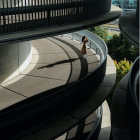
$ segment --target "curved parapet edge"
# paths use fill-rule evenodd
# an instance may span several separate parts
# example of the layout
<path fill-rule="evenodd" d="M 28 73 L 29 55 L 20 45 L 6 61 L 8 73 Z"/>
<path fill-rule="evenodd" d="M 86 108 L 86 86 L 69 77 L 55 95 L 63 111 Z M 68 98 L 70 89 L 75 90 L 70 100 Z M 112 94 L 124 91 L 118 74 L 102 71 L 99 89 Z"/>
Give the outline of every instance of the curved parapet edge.
<path fill-rule="evenodd" d="M 57 27 L 58 26 L 51 28 L 43 29 L 34 31 L 24 32 L 12 34 L 12 36 L 10 35 L 6 35 L 0 36 L 0 45 L 5 44 L 20 42 L 22 42 L 28 40 L 32 40 L 41 38 L 46 37 L 50 37 L 55 35 L 66 34 L 64 33 L 69 33 L 85 29 L 86 28 L 88 28 L 92 26 L 95 26 L 112 21 L 120 17 L 122 11 L 121 9 L 117 7 L 112 5 L 111 7 L 111 11 L 103 15 L 97 17 L 93 19 L 90 19 L 86 21 L 84 21 L 77 23 L 73 23 L 69 25 L 65 25 Z"/>
<path fill-rule="evenodd" d="M 127 104 L 126 108 L 128 116 L 128 121 L 131 134 L 131 138 L 137 140 L 139 139 L 139 112 L 140 110 L 138 100 L 136 95 L 139 94 L 139 90 L 137 94 L 136 92 L 136 85 L 138 81 L 138 79 L 140 75 L 139 63 L 140 61 L 140 55 L 134 62 L 130 70 L 128 83 L 127 94 L 126 104 Z"/>
<path fill-rule="evenodd" d="M 133 11 L 131 12 L 121 16 L 119 22 L 119 27 L 122 32 L 127 39 L 133 44 L 138 47 L 139 47 L 140 43 L 139 45 L 140 41 L 139 43 L 139 26 L 137 24 L 135 16 L 136 15 L 136 11 Z"/>
<path fill-rule="evenodd" d="M 111 132 L 111 114 L 110 109 L 106 100 L 105 100 L 102 105 L 103 109 L 102 121 L 100 133 L 98 139 L 99 140 L 109 140 Z"/>
<path fill-rule="evenodd" d="M 108 139 L 110 135 L 110 120 L 108 116 L 110 116 L 110 112 L 107 106 L 107 103 L 103 101 L 108 97 L 108 96 L 111 90 L 114 85 L 116 78 L 116 68 L 114 63 L 110 56 L 108 54 L 107 59 L 108 59 L 107 64 L 106 76 L 101 84 L 92 96 L 84 103 L 77 109 L 73 112 L 69 114 L 65 117 L 59 121 L 45 128 L 39 132 L 28 137 L 23 140 L 39 140 L 37 139 L 44 140 L 42 139 L 50 140 L 55 139 L 62 135 L 75 126 L 81 121 L 85 119 L 88 116 L 94 111 L 103 103 L 103 116 L 102 121 L 104 121 L 101 127 L 101 128 L 108 127 L 108 133 L 106 136 Z M 99 134 L 99 138 L 102 138 L 102 131 L 101 129 L 101 134 Z M 106 107 L 104 107 L 104 104 L 106 104 Z"/>
<path fill-rule="evenodd" d="M 69 117 L 77 118 L 77 120 L 84 119 L 91 113 L 105 100 L 109 93 L 115 82 L 116 76 L 116 69 L 114 64 L 112 60 L 109 56 L 105 56 L 104 60 L 103 60 L 100 64 L 93 72 L 82 79 L 66 88 L 51 95 L 44 97 L 46 98 L 36 100 L 30 103 L 25 105 L 6 112 L 3 111 L 0 116 L 2 124 L 6 124 L 0 127 L 1 130 L 2 129 L 1 133 L 2 132 L 8 129 L 6 128 L 7 126 L 10 130 L 9 124 L 10 126 L 14 124 L 10 122 L 19 120 L 21 122 L 17 124 L 17 128 L 21 127 L 22 126 L 22 130 L 24 127 L 24 131 L 23 133 L 25 134 L 26 128 L 25 122 L 29 124 L 30 122 L 29 128 L 27 129 L 31 129 L 31 125 L 36 126 L 32 131 L 33 132 L 27 130 L 28 132 L 25 136 L 23 135 L 22 137 L 25 137 L 37 132 L 37 130 L 39 131 L 45 127 L 61 119 L 66 116 L 66 115 L 70 114 Z M 81 115 L 76 113 L 77 112 L 81 110 L 76 111 L 71 114 L 70 113 L 80 106 L 80 105 L 83 106 L 87 107 L 85 113 Z M 44 122 L 46 123 L 40 123 L 40 121 L 34 117 L 34 112 L 39 117 L 44 118 L 46 119 L 39 119 Z M 10 136 L 14 134 L 12 132 L 10 135 L 6 135 L 3 139 L 7 138 L 7 136 Z M 16 137 L 20 137 L 22 132 L 19 134 L 16 133 Z M 6 116 L 10 116 L 8 118 L 4 117 Z M 19 125 L 23 123 L 24 121 L 24 125 L 23 125 Z M 71 104 L 71 101 L 73 101 L 73 104 Z M 33 123 L 30 123 L 31 119 Z M 104 53 L 107 55 L 107 52 Z M 106 64 L 106 60 L 107 62 L 107 67 Z M 53 109 L 53 112 L 50 110 Z M 80 99 L 79 101 L 79 97 L 80 95 Z M 16 132 L 15 129 L 14 132 Z M 45 118 L 47 117 L 48 119 Z"/>
<path fill-rule="evenodd" d="M 132 66 L 130 71 L 124 76 L 117 86 L 117 87 L 114 92 L 111 109 L 111 121 L 112 135 L 113 139 L 117 137 L 118 140 L 122 140 L 126 139 L 133 140 L 133 139 L 138 140 L 139 130 L 139 108 L 136 100 L 137 100 L 134 94 L 134 90 L 132 89 L 136 86 L 132 86 L 134 85 L 136 76 L 139 69 L 139 58 L 136 59 Z"/>
<path fill-rule="evenodd" d="M 111 132 L 112 130 L 111 134 L 113 139 L 117 137 L 118 139 L 119 140 L 123 140 L 128 139 L 126 140 L 130 139 L 130 132 L 128 126 L 126 111 L 126 98 L 128 82 L 129 74 L 130 73 L 126 74 L 123 78 L 119 83 L 117 86 L 117 88 L 115 89 L 112 101 L 111 110 Z M 121 134 L 125 133 L 124 134 L 124 135 Z"/>
<path fill-rule="evenodd" d="M 81 42 L 82 36 L 86 36 L 88 39 L 87 45 L 91 48 L 97 53 L 100 55 L 100 62 L 102 63 L 105 58 L 106 58 L 108 51 L 107 45 L 106 44 L 101 38 L 94 34 L 86 30 L 81 30 L 83 31 L 80 31 L 72 33 L 67 34 L 63 34 L 63 36 L 69 37 L 74 40 L 76 40 L 80 42 Z"/>

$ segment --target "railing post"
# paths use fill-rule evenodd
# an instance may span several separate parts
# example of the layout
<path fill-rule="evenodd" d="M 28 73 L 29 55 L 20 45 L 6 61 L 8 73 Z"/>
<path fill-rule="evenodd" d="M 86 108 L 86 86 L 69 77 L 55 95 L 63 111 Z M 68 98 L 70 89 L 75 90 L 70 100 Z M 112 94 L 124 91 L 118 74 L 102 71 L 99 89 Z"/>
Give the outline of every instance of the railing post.
<path fill-rule="evenodd" d="M 96 49 L 96 55 L 97 53 L 97 47 Z"/>
<path fill-rule="evenodd" d="M 91 48 L 91 41 L 89 47 Z"/>
<path fill-rule="evenodd" d="M 100 63 L 102 60 L 102 54 L 100 54 Z"/>
<path fill-rule="evenodd" d="M 76 10 L 76 15 L 80 14 L 79 13 L 79 7 L 77 7 Z"/>
<path fill-rule="evenodd" d="M 6 24 L 5 13 L 5 9 L 4 0 L 3 1 L 3 19 L 4 31 L 6 34 Z"/>
<path fill-rule="evenodd" d="M 48 24 L 48 28 L 50 25 L 50 8 L 48 8 L 47 13 Z"/>
<path fill-rule="evenodd" d="M 71 40 L 74 40 L 74 36 L 73 38 L 74 35 L 72 34 Z"/>
<path fill-rule="evenodd" d="M 82 41 L 82 37 L 80 41 L 81 43 L 80 44 L 84 43 Z"/>

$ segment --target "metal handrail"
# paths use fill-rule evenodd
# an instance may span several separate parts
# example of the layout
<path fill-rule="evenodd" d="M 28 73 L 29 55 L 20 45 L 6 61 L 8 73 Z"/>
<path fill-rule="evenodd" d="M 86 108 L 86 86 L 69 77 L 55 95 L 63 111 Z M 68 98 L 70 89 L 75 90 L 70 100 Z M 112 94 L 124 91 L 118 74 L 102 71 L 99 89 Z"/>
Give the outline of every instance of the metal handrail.
<path fill-rule="evenodd" d="M 31 0 L 27 2 L 29 3 L 26 2 L 27 0 L 21 0 L 21 4 L 15 0 L 13 4 L 12 0 L 0 0 L 2 1 L 2 5 L 0 5 L 0 35 L 15 33 L 20 32 L 31 31 L 39 29 L 50 28 L 54 26 L 61 26 L 69 24 L 88 20 L 107 13 L 110 11 L 111 5 L 111 0 L 59 0 Z M 38 5 L 38 1 L 40 2 Z"/>
<path fill-rule="evenodd" d="M 51 124 L 57 121 L 73 111 L 89 98 L 99 86 L 104 78 L 106 69 L 107 51 L 104 57 L 104 58 L 104 59 L 96 69 L 88 75 L 80 80 L 65 88 L 57 92 L 43 98 L 44 99 L 39 99 L 23 106 L 19 107 L 16 108 L 6 112 L 4 110 L 0 112 L 0 138 L 4 140 L 20 139 L 38 131 Z M 12 129 L 14 125 L 14 130 L 12 130 Z M 105 44 L 103 47 L 106 48 Z M 79 35 L 82 37 L 80 33 Z M 86 31 L 83 32 L 86 33 Z M 78 32 L 75 33 L 78 34 Z"/>

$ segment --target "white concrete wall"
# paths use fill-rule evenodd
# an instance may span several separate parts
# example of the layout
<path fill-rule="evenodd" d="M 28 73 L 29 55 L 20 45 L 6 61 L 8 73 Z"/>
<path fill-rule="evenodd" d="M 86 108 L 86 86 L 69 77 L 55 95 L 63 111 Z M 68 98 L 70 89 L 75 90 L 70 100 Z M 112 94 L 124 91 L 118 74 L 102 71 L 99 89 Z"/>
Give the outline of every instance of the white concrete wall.
<path fill-rule="evenodd" d="M 18 75 L 21 72 L 28 66 L 32 58 L 32 53 L 31 42 L 29 41 L 25 42 L 12 44 L 6 45 L 4 45 L 0 46 L 0 83 L 2 83 L 6 82 L 11 79 Z"/>
<path fill-rule="evenodd" d="M 18 43 L 19 55 L 19 72 L 22 72 L 29 64 L 31 60 L 32 55 L 31 51 L 32 53 L 31 48 L 31 42 L 29 41 L 26 42 Z"/>

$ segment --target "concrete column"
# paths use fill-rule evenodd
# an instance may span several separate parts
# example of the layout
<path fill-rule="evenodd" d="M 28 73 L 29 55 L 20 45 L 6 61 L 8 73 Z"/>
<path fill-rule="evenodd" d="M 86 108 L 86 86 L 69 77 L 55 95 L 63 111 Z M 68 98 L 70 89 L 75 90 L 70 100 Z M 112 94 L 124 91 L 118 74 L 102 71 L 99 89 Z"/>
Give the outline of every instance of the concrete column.
<path fill-rule="evenodd" d="M 1 45 L 0 48 L 0 84 L 5 82 L 13 78 L 22 72 L 29 64 L 32 58 L 32 53 L 31 42 L 29 41 L 26 42 L 18 43 L 6 45 Z"/>

